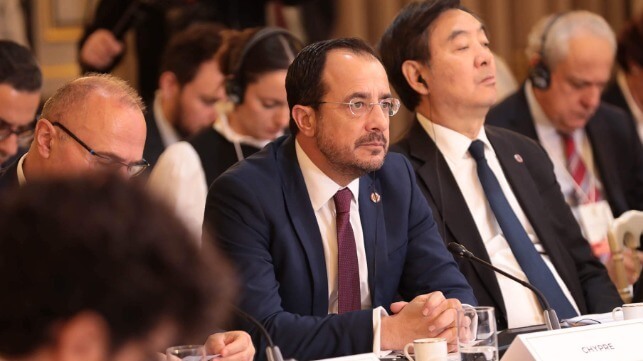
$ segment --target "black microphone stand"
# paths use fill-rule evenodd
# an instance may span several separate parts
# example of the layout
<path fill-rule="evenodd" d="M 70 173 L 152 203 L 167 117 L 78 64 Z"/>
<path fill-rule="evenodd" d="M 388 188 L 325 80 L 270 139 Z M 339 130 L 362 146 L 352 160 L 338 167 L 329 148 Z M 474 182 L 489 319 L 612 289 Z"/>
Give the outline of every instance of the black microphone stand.
<path fill-rule="evenodd" d="M 283 357 L 279 348 L 279 347 L 274 344 L 269 334 L 263 325 L 257 320 L 255 318 L 239 308 L 235 306 L 233 306 L 234 311 L 239 315 L 257 327 L 262 335 L 266 340 L 268 344 L 266 348 L 266 357 L 268 361 L 284 361 Z M 293 359 L 289 359 L 285 361 L 296 361 Z"/>
<path fill-rule="evenodd" d="M 462 245 L 455 242 L 450 242 L 447 247 L 450 252 L 460 258 L 467 259 L 477 262 L 482 265 L 493 270 L 498 273 L 522 285 L 535 293 L 544 310 L 543 314 L 545 321 L 548 330 L 553 330 L 561 328 L 558 318 L 554 309 L 550 305 L 542 292 L 532 285 L 524 281 L 523 281 L 508 273 L 477 257 Z"/>

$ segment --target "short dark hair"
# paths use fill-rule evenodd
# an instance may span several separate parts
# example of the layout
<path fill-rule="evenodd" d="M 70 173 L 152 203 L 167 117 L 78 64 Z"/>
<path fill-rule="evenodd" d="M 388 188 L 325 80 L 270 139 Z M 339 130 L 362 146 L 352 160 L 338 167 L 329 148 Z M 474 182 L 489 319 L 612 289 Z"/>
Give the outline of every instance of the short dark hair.
<path fill-rule="evenodd" d="M 465 7 L 461 6 L 460 0 L 429 0 L 410 3 L 402 9 L 384 33 L 378 45 L 378 50 L 381 55 L 383 64 L 387 72 L 389 80 L 399 96 L 402 102 L 409 110 L 413 111 L 419 103 L 420 97 L 407 82 L 402 71 L 402 64 L 408 60 L 424 61 L 429 63 L 430 59 L 429 38 L 429 28 L 440 15 L 449 10 L 455 9 L 469 12 Z"/>
<path fill-rule="evenodd" d="M 640 66 L 643 66 L 643 12 L 626 24 L 619 34 L 617 42 L 618 43 L 616 55 L 616 59 L 619 65 L 626 73 L 630 73 L 630 61 Z"/>
<path fill-rule="evenodd" d="M 228 45 L 220 54 L 221 71 L 234 83 L 241 102 L 247 85 L 253 83 L 263 74 L 274 71 L 287 69 L 303 46 L 302 42 L 293 35 L 284 29 L 276 28 L 260 28 L 250 28 L 240 32 L 232 30 L 224 32 Z M 261 39 L 253 40 L 261 32 Z"/>
<path fill-rule="evenodd" d="M 175 75 L 179 84 L 183 86 L 193 80 L 201 64 L 214 59 L 222 44 L 222 39 L 219 32 L 224 28 L 214 24 L 197 23 L 176 34 L 170 39 L 162 57 L 161 64 L 161 72 L 169 71 Z"/>
<path fill-rule="evenodd" d="M 289 68 L 286 77 L 286 84 L 287 98 L 291 114 L 292 110 L 295 105 L 302 105 L 311 106 L 316 110 L 322 98 L 328 90 L 323 82 L 323 74 L 328 53 L 333 50 L 340 49 L 363 55 L 371 56 L 379 62 L 380 60 L 373 48 L 362 40 L 357 38 L 341 38 L 317 42 L 306 46 L 297 56 Z M 292 134 L 297 134 L 299 130 L 294 120 L 291 115 L 289 127 Z"/>
<path fill-rule="evenodd" d="M 207 335 L 221 325 L 222 316 L 235 288 L 228 264 L 205 241 L 200 251 L 196 239 L 165 205 L 149 196 L 141 186 L 114 176 L 102 176 L 29 182 L 25 186 L 2 195 L 0 206 L 0 286 L 5 295 L 0 300 L 0 358 L 27 356 L 54 341 L 55 325 L 66 321 L 83 311 L 94 312 L 104 318 L 109 328 L 111 347 L 114 351 L 126 343 L 146 336 L 164 321 L 170 321 L 182 337 L 199 337 Z"/>
<path fill-rule="evenodd" d="M 19 91 L 33 92 L 38 91 L 42 88 L 42 74 L 34 56 L 28 48 L 8 40 L 0 40 L 0 84 L 7 84 Z"/>

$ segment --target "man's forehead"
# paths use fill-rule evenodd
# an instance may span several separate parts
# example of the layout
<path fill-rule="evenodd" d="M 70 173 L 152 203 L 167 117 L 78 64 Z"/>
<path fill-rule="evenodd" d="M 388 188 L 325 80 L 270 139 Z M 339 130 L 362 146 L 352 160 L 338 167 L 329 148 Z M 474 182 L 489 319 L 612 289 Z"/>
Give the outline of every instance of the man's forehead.
<path fill-rule="evenodd" d="M 346 90 L 361 86 L 366 86 L 384 88 L 388 91 L 388 79 L 383 66 L 378 59 L 368 53 L 356 53 L 349 50 L 341 49 L 337 49 L 328 53 L 322 79 L 329 92 L 330 91 Z"/>
<path fill-rule="evenodd" d="M 483 23 L 473 15 L 465 11 L 458 9 L 444 11 L 430 26 L 429 31 L 432 38 L 441 43 L 446 43 L 454 41 L 460 36 L 486 34 L 486 29 Z"/>

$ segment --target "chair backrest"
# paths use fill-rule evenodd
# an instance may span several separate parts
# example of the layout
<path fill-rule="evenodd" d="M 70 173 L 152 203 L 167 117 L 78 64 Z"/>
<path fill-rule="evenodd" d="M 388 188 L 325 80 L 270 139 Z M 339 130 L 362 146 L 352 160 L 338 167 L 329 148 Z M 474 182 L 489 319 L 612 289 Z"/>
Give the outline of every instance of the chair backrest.
<path fill-rule="evenodd" d="M 619 293 L 624 302 L 629 303 L 632 298 L 630 285 L 628 281 L 624 263 L 624 259 L 623 252 L 625 248 L 629 248 L 635 254 L 640 245 L 640 238 L 643 231 L 643 211 L 630 210 L 624 213 L 612 223 L 608 236 L 616 278 L 616 282 Z M 633 257 L 636 269 L 640 270 L 641 267 L 638 261 L 638 257 Z"/>

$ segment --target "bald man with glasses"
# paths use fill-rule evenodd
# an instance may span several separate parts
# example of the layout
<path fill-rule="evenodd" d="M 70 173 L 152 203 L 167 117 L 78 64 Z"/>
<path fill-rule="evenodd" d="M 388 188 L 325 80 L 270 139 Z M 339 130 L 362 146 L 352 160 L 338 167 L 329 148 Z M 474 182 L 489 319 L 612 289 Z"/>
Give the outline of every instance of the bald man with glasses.
<path fill-rule="evenodd" d="M 108 75 L 93 75 L 77 79 L 61 87 L 45 104 L 42 114 L 35 127 L 34 138 L 27 153 L 5 171 L 0 180 L 0 189 L 23 184 L 32 179 L 67 176 L 90 172 L 114 172 L 129 178 L 141 174 L 149 164 L 142 157 L 146 134 L 146 127 L 143 113 L 144 107 L 136 91 L 121 79 Z"/>

